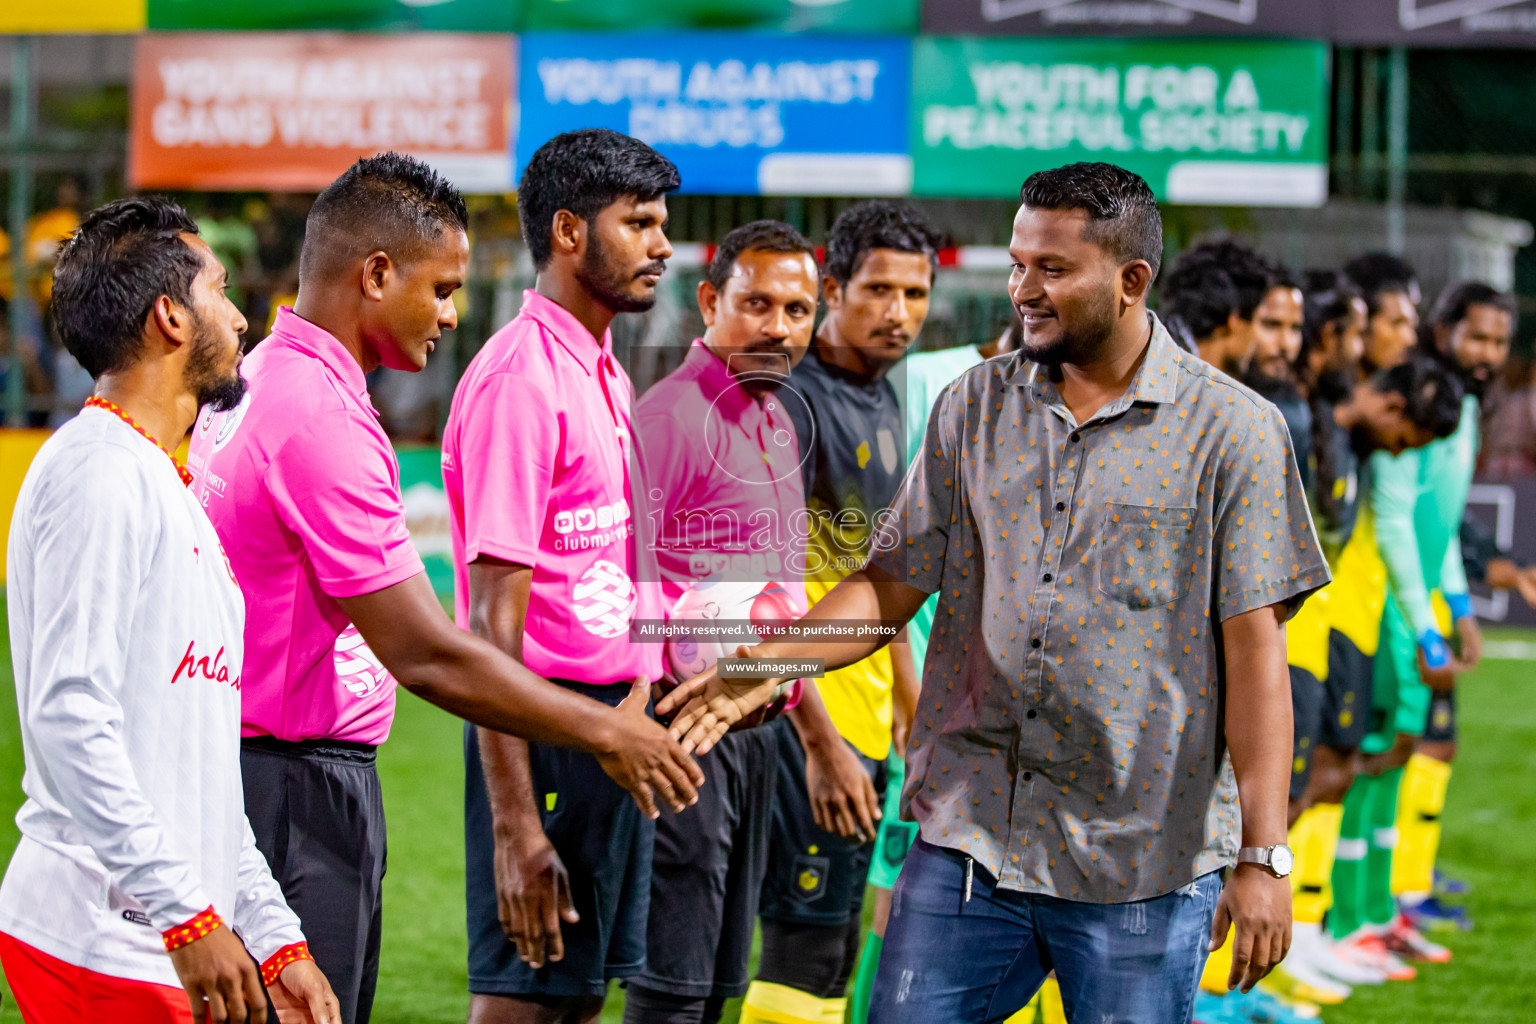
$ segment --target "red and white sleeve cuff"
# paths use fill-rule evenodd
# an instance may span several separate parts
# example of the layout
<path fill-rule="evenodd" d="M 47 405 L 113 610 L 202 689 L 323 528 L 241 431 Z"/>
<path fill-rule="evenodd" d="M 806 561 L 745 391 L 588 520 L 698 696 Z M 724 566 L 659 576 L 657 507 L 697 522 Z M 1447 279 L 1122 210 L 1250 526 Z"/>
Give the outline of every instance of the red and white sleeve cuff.
<path fill-rule="evenodd" d="M 204 910 L 182 924 L 166 930 L 162 933 L 164 945 L 167 952 L 173 952 L 205 936 L 224 923 L 211 905 Z"/>
<path fill-rule="evenodd" d="M 272 986 L 286 967 L 298 961 L 314 959 L 307 946 L 307 942 L 298 942 L 283 947 L 261 964 L 260 970 L 263 986 Z"/>

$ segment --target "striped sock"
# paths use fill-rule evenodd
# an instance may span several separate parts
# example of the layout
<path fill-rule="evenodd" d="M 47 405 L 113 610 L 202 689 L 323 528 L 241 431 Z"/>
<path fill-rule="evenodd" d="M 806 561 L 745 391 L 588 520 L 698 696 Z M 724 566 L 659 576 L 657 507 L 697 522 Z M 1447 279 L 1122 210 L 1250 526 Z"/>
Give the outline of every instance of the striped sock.
<path fill-rule="evenodd" d="M 1291 876 L 1293 892 L 1293 917 L 1297 922 L 1320 924 L 1333 899 L 1331 878 L 1344 810 L 1342 805 L 1319 803 L 1304 811 L 1291 830 L 1290 843 L 1295 855 L 1295 866 Z"/>
<path fill-rule="evenodd" d="M 1396 917 L 1398 910 L 1391 891 L 1392 867 L 1398 840 L 1396 825 L 1398 796 L 1404 769 L 1397 767 L 1384 772 L 1377 778 L 1369 813 L 1369 849 L 1366 860 L 1365 887 L 1362 902 L 1362 914 L 1365 922 L 1374 925 L 1386 925 Z"/>
<path fill-rule="evenodd" d="M 1391 889 L 1394 895 L 1429 894 L 1433 889 L 1433 874 L 1441 832 L 1441 816 L 1451 772 L 1450 764 L 1416 753 L 1411 758 L 1403 774 L 1397 819 L 1399 843 L 1392 870 Z"/>
<path fill-rule="evenodd" d="M 851 1024 L 864 1024 L 867 1020 L 870 1000 L 883 946 L 883 937 L 870 930 L 866 934 L 858 965 L 851 997 L 848 1002 L 852 1011 L 850 1019 Z"/>
<path fill-rule="evenodd" d="M 1368 833 L 1368 819 L 1376 781 L 1373 777 L 1362 775 L 1355 778 L 1343 802 L 1339 837 L 1336 847 L 1332 876 L 1333 901 L 1329 918 L 1330 931 L 1334 937 L 1343 937 L 1356 931 L 1364 921 L 1364 904 L 1366 861 L 1369 850 Z"/>
<path fill-rule="evenodd" d="M 1041 1024 L 1068 1024 L 1058 980 L 1054 977 L 1049 977 L 1044 983 L 1039 993 Z"/>
<path fill-rule="evenodd" d="M 826 1024 L 828 1019 L 825 1015 L 827 1001 L 806 992 L 783 985 L 754 980 L 749 987 L 742 1007 L 741 1024 Z"/>

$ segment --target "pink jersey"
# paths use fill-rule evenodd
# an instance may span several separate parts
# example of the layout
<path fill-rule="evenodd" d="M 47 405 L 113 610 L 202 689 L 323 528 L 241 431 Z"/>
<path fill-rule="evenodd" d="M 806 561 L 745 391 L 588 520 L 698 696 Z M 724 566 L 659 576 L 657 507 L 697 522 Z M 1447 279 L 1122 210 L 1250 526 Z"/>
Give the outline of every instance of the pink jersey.
<path fill-rule="evenodd" d="M 783 403 L 801 400 L 788 386 L 758 401 L 741 388 L 726 366 L 701 340 L 694 340 L 682 366 L 652 386 L 637 404 L 635 417 L 648 489 L 647 515 L 661 573 L 665 605 L 670 608 L 691 582 L 705 579 L 780 582 L 790 594 L 798 616 L 806 610 L 803 573 L 808 521 L 795 426 Z"/>
<path fill-rule="evenodd" d="M 363 369 L 335 337 L 282 306 L 271 333 L 243 363 L 250 393 L 236 409 L 218 415 L 205 410 L 194 429 L 188 457 L 198 494 L 222 540 L 247 604 L 242 735 L 272 735 L 282 740 L 331 739 L 379 745 L 387 738 L 395 707 L 394 681 L 363 653 L 338 599 L 365 595 L 399 583 L 425 570 L 408 534 L 395 454 L 368 396 Z"/>
<path fill-rule="evenodd" d="M 533 575 L 522 648 L 524 664 L 541 675 L 593 684 L 625 683 L 637 675 L 660 677 L 661 645 L 630 641 L 629 626 L 634 619 L 659 619 L 662 613 L 654 563 L 637 536 L 636 498 L 644 493 L 637 461 L 632 456 L 632 383 L 612 355 L 611 334 L 598 341 L 562 306 L 530 289 L 518 316 L 488 340 L 457 386 L 444 435 L 443 476 L 451 511 L 458 623 L 469 627 L 468 565 L 483 556 L 532 567 Z"/>

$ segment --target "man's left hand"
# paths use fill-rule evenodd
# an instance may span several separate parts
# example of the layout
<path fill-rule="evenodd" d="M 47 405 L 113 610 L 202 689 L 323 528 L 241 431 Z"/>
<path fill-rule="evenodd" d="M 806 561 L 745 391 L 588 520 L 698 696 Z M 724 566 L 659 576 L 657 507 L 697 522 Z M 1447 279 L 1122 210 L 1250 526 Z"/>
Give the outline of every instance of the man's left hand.
<path fill-rule="evenodd" d="M 289 965 L 278 975 L 276 983 L 266 989 L 273 1003 L 279 1024 L 341 1024 L 339 1004 L 327 979 L 312 960 L 299 960 Z"/>
<path fill-rule="evenodd" d="M 1229 990 L 1238 987 L 1247 993 L 1285 957 L 1291 942 L 1291 889 L 1287 879 L 1275 877 L 1258 864 L 1242 864 L 1235 868 L 1220 895 L 1212 927 L 1210 950 L 1218 949 L 1231 929 L 1233 948 L 1232 965 L 1227 984 Z"/>

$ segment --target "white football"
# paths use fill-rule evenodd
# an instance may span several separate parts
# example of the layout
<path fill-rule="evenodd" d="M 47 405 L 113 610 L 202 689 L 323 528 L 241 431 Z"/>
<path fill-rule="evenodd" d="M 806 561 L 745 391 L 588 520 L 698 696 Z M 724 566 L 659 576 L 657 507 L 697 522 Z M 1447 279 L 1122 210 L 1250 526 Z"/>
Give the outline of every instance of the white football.
<path fill-rule="evenodd" d="M 665 650 L 666 662 L 673 680 L 662 684 L 663 691 L 712 667 L 720 657 L 733 655 L 739 645 L 759 642 L 773 631 L 772 627 L 799 618 L 791 597 L 783 586 L 774 582 L 703 581 L 693 584 L 680 597 L 667 617 L 670 624 L 689 621 L 744 620 L 753 623 L 752 637 L 725 639 L 685 633 L 667 638 Z M 780 713 L 791 684 L 784 684 L 774 701 L 742 726 L 755 725 Z"/>

